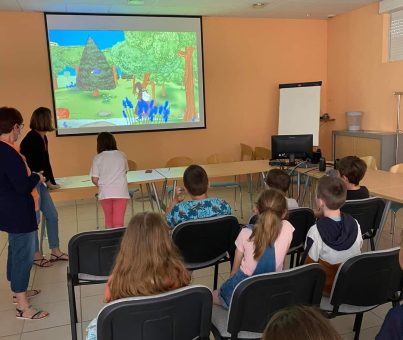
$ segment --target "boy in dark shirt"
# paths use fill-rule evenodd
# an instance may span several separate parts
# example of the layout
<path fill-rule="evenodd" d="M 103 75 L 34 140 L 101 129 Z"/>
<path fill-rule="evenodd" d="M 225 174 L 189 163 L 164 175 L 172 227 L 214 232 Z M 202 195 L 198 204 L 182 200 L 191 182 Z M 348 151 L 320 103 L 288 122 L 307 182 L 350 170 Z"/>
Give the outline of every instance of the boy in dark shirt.
<path fill-rule="evenodd" d="M 348 156 L 341 159 L 338 164 L 338 170 L 342 179 L 345 183 L 347 188 L 347 196 L 346 200 L 352 200 L 369 198 L 369 193 L 368 189 L 364 186 L 360 186 L 359 183 L 363 178 L 367 169 L 366 163 L 363 160 L 356 156 Z"/>

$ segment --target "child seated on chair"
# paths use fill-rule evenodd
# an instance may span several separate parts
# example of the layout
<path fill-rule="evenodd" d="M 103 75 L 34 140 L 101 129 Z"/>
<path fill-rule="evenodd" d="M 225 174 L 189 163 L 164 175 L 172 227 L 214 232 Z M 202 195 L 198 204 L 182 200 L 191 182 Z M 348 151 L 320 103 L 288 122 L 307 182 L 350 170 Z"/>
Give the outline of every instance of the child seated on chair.
<path fill-rule="evenodd" d="M 356 156 L 348 156 L 341 159 L 338 164 L 337 168 L 339 172 L 341 177 L 345 183 L 347 188 L 347 200 L 352 200 L 369 198 L 369 193 L 368 189 L 364 186 L 359 185 L 365 174 L 367 169 L 367 165 L 363 160 Z"/>
<path fill-rule="evenodd" d="M 239 282 L 252 275 L 278 271 L 282 271 L 284 259 L 287 253 L 292 240 L 294 229 L 292 225 L 284 219 L 287 214 L 287 205 L 283 193 L 275 189 L 268 189 L 262 192 L 257 202 L 258 219 L 256 225 L 249 225 L 242 229 L 235 242 L 236 248 L 235 257 L 230 276 L 228 280 L 224 282 L 219 290 L 213 292 L 213 302 L 226 308 L 229 307 L 233 292 Z"/>
<path fill-rule="evenodd" d="M 291 180 L 290 176 L 284 171 L 279 169 L 271 169 L 268 173 L 266 177 L 265 182 L 267 187 L 277 189 L 284 193 L 287 202 L 288 210 L 294 209 L 299 207 L 297 201 L 293 198 L 286 197 L 288 192 Z"/>
<path fill-rule="evenodd" d="M 209 198 L 207 192 L 209 183 L 206 171 L 200 165 L 191 165 L 184 171 L 183 180 L 184 186 L 187 192 L 190 196 L 190 200 L 184 202 L 184 189 L 179 187 L 176 188 L 174 197 L 166 209 L 166 219 L 169 226 L 173 228 L 180 223 L 191 220 L 227 215 L 231 215 L 231 207 L 226 201 L 218 198 Z"/>
<path fill-rule="evenodd" d="M 320 217 L 315 224 L 308 231 L 303 258 L 303 262 L 308 263 L 316 262 L 322 265 L 326 273 L 326 278 L 324 290 L 324 295 L 329 296 L 331 291 L 334 279 L 339 266 L 348 259 L 361 253 L 361 247 L 363 241 L 359 224 L 354 218 L 348 215 L 341 213 L 340 208 L 345 202 L 346 196 L 346 187 L 344 183 L 340 178 L 324 176 L 319 180 L 317 190 L 316 204 L 319 210 Z"/>
<path fill-rule="evenodd" d="M 153 295 L 169 291 L 186 286 L 190 283 L 191 276 L 185 267 L 180 257 L 177 249 L 170 236 L 169 229 L 163 217 L 159 214 L 151 212 L 144 212 L 134 216 L 129 223 L 121 243 L 120 250 L 116 258 L 114 268 L 105 288 L 104 298 L 106 302 L 128 297 Z M 97 321 L 96 317 L 89 325 L 87 329 L 87 340 L 96 340 L 97 331 L 96 327 Z"/>

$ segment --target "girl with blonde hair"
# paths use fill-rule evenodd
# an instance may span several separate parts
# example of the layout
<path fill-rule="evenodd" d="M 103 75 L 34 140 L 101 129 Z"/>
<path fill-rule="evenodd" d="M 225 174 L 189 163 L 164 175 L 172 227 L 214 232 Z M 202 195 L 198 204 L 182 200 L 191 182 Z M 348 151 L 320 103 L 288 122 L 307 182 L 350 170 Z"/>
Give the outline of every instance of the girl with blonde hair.
<path fill-rule="evenodd" d="M 276 271 L 281 271 L 283 267 L 283 263 L 291 242 L 294 229 L 290 223 L 284 219 L 287 214 L 287 203 L 283 193 L 274 189 L 267 189 L 261 193 L 256 205 L 258 216 L 257 222 L 255 226 L 249 225 L 242 229 L 235 242 L 236 248 L 235 256 L 230 278 L 221 286 L 220 290 L 213 293 L 214 303 L 222 306 L 228 308 L 234 290 L 237 284 L 246 278 L 253 275 Z"/>
<path fill-rule="evenodd" d="M 153 295 L 169 291 L 186 286 L 190 283 L 191 275 L 186 269 L 180 257 L 179 253 L 170 236 L 169 231 L 170 230 L 164 218 L 159 214 L 151 212 L 143 212 L 135 215 L 129 223 L 121 243 L 120 250 L 116 258 L 114 268 L 106 286 L 104 297 L 106 302 L 110 302 L 114 300 L 128 297 Z M 96 318 L 88 326 L 87 340 L 96 340 Z"/>

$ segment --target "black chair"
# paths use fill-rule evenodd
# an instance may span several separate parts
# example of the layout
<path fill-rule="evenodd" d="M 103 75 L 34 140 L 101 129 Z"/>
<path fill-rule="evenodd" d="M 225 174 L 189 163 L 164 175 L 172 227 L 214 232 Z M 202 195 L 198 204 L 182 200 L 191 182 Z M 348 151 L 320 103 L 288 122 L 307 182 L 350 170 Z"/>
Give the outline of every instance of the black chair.
<path fill-rule="evenodd" d="M 210 332 L 212 307 L 212 296 L 211 292 L 207 287 L 195 285 L 183 288 L 166 293 L 151 296 L 127 298 L 114 301 L 102 308 L 98 315 L 97 324 L 97 340 L 125 340 L 129 339 L 144 340 L 184 340 L 195 339 L 208 340 Z"/>
<path fill-rule="evenodd" d="M 352 314 L 356 314 L 353 330 L 355 333 L 355 340 L 359 339 L 363 314 L 382 304 L 390 302 L 395 306 L 398 302 L 398 297 L 397 293 L 401 288 L 400 283 L 402 272 L 400 268 L 398 259 L 399 255 L 399 248 L 369 252 L 358 255 L 351 258 L 342 264 L 339 268 L 334 281 L 330 297 L 322 297 L 320 308 L 328 313 L 329 319 L 341 315 Z"/>
<path fill-rule="evenodd" d="M 362 235 L 364 239 L 370 239 L 371 250 L 375 250 L 375 246 L 374 239 L 380 226 L 384 212 L 386 204 L 384 200 L 375 196 L 370 198 L 357 200 L 346 201 L 346 203 L 342 206 L 341 210 L 342 212 L 350 215 L 356 219 L 360 225 Z"/>
<path fill-rule="evenodd" d="M 308 208 L 297 208 L 289 211 L 288 221 L 292 224 L 295 229 L 288 253 L 286 253 L 290 255 L 290 268 L 300 264 L 300 257 L 304 250 L 305 242 L 307 234 L 311 226 L 315 225 L 316 219 L 315 215 L 312 209 Z M 294 259 L 295 254 L 296 255 L 295 262 Z"/>
<path fill-rule="evenodd" d="M 286 255 L 290 255 L 290 263 L 289 267 L 292 268 L 296 265 L 299 265 L 301 255 L 304 251 L 304 247 L 307 234 L 311 226 L 315 224 L 316 218 L 312 209 L 308 208 L 298 208 L 289 210 L 288 221 L 292 224 L 295 229 L 289 250 Z M 255 225 L 257 218 L 256 214 L 250 218 L 249 223 Z"/>
<path fill-rule="evenodd" d="M 319 264 L 310 264 L 279 272 L 258 275 L 249 277 L 237 285 L 233 294 L 228 311 L 219 306 L 213 305 L 212 326 L 212 331 L 215 339 L 261 339 L 262 333 L 266 325 L 274 313 L 288 306 L 295 305 L 319 305 L 325 281 L 325 273 Z"/>
<path fill-rule="evenodd" d="M 75 293 L 75 286 L 105 283 L 112 270 L 115 259 L 120 247 L 120 243 L 126 228 L 112 229 L 79 233 L 71 238 L 68 245 L 69 265 L 67 269 L 67 281 L 72 339 L 77 340 L 77 332 L 76 325 L 78 321 L 77 316 Z"/>
<path fill-rule="evenodd" d="M 172 239 L 179 249 L 183 258 L 187 269 L 194 270 L 205 268 L 210 266 L 214 266 L 214 289 L 217 289 L 218 273 L 218 268 L 220 263 L 230 261 L 232 266 L 235 250 L 235 241 L 240 231 L 240 227 L 236 216 L 229 215 L 189 221 L 181 223 L 174 228 L 172 234 Z"/>

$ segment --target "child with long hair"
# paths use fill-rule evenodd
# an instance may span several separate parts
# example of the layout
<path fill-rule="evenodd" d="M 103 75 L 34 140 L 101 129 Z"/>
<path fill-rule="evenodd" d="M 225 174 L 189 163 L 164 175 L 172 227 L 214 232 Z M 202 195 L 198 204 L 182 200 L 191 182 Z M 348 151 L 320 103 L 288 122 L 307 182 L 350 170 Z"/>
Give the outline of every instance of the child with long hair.
<path fill-rule="evenodd" d="M 128 170 L 128 164 L 126 155 L 117 149 L 116 141 L 113 135 L 108 132 L 101 132 L 97 138 L 97 154 L 94 159 L 90 173 L 92 181 L 99 189 L 98 196 L 99 201 L 103 209 L 105 218 L 105 228 L 112 228 L 124 226 L 124 217 L 129 196 L 127 178 L 126 174 Z"/>
<path fill-rule="evenodd" d="M 121 243 L 120 250 L 116 258 L 114 268 L 106 286 L 104 297 L 106 302 L 110 302 L 117 299 L 136 296 L 144 296 L 157 294 L 169 291 L 186 286 L 190 283 L 191 275 L 186 269 L 172 240 L 169 233 L 169 228 L 164 219 L 160 214 L 149 212 L 143 212 L 135 215 L 129 223 Z M 88 326 L 87 340 L 96 340 L 96 318 Z"/>
<path fill-rule="evenodd" d="M 221 305 L 225 308 L 228 308 L 234 290 L 237 284 L 249 276 L 268 272 L 281 271 L 283 267 L 283 263 L 291 242 L 294 229 L 292 225 L 284 219 L 287 214 L 287 203 L 283 193 L 275 189 L 269 189 L 262 192 L 257 202 L 258 221 L 255 226 L 248 225 L 247 227 L 243 228 L 235 242 L 236 248 L 235 256 L 230 278 L 221 286 L 220 290 L 213 293 L 213 300 L 215 304 Z"/>

